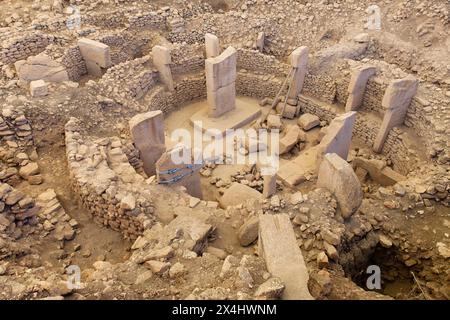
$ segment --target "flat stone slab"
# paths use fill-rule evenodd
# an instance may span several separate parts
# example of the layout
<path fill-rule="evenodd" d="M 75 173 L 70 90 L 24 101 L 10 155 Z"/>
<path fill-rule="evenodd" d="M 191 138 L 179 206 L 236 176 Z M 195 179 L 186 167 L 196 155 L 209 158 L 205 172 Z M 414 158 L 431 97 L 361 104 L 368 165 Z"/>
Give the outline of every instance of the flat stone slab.
<path fill-rule="evenodd" d="M 295 235 L 291 222 L 287 214 L 267 214 L 259 216 L 259 249 L 262 257 L 264 257 L 268 271 L 274 276 L 280 278 L 285 285 L 285 289 L 281 299 L 287 300 L 312 300 L 313 298 L 310 293 L 308 287 L 309 274 Z"/>
<path fill-rule="evenodd" d="M 262 194 L 256 190 L 248 186 L 238 183 L 233 183 L 225 192 L 223 196 L 218 200 L 222 208 L 226 208 L 229 206 L 233 206 L 241 204 L 251 199 L 260 200 L 262 199 Z"/>
<path fill-rule="evenodd" d="M 318 151 L 317 145 L 303 152 L 293 160 L 285 161 L 281 162 L 279 169 L 277 173 L 277 177 L 281 180 L 288 186 L 293 187 L 298 184 L 306 180 L 306 176 L 314 173 L 316 166 L 316 159 Z"/>
<path fill-rule="evenodd" d="M 227 129 L 238 129 L 248 124 L 261 116 L 261 109 L 259 105 L 250 103 L 241 98 L 236 98 L 236 108 L 216 118 L 209 117 L 209 108 L 206 102 L 204 106 L 197 112 L 191 116 L 190 121 L 197 129 L 200 129 L 198 122 L 201 122 L 201 128 L 205 134 L 209 132 L 213 135 L 215 135 L 218 129 L 222 134 L 224 136 Z"/>

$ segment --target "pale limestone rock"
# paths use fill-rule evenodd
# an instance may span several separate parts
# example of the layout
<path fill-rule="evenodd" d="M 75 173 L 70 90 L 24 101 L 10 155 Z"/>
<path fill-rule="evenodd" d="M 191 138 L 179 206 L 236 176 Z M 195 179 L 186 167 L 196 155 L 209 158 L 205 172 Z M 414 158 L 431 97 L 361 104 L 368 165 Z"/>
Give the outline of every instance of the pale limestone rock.
<path fill-rule="evenodd" d="M 339 204 L 343 217 L 348 218 L 358 209 L 362 202 L 363 195 L 360 183 L 356 175 L 350 165 L 336 154 L 326 154 L 319 169 L 317 185 L 328 189 L 336 198 Z"/>

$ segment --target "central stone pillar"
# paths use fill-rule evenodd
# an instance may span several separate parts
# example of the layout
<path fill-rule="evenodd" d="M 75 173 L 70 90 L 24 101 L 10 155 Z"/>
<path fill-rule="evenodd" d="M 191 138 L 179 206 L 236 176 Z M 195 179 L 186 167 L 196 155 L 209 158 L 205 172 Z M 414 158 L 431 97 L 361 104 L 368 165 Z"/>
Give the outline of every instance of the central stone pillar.
<path fill-rule="evenodd" d="M 208 135 L 215 135 L 219 132 L 224 136 L 229 129 L 235 129 L 243 127 L 260 116 L 261 112 L 260 107 L 257 103 L 253 104 L 242 97 L 236 97 L 236 89 L 235 85 L 237 76 L 237 51 L 234 47 L 229 47 L 219 55 L 205 60 L 205 66 L 207 97 L 207 101 L 200 101 L 201 108 L 190 117 L 190 121 L 194 127 Z M 218 45 L 216 38 L 209 34 L 205 37 L 207 44 Z M 212 51 L 217 51 L 218 47 Z M 215 54 L 211 52 L 207 54 Z"/>
<path fill-rule="evenodd" d="M 236 91 L 235 87 L 236 75 L 237 51 L 233 47 L 229 47 L 221 54 L 214 58 L 209 58 L 205 61 L 207 93 L 207 101 L 209 108 L 209 116 L 215 118 L 235 109 L 236 105 Z"/>

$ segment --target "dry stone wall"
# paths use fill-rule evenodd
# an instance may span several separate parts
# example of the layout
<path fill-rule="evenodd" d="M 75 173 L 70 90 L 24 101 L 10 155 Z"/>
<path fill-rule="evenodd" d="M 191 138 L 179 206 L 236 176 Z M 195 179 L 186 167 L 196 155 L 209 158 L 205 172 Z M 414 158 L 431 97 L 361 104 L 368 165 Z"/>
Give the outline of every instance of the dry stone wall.
<path fill-rule="evenodd" d="M 38 222 L 37 217 L 40 207 L 35 205 L 35 200 L 9 185 L 5 183 L 0 183 L 0 232 L 5 233 L 17 239 L 22 235 L 21 227 L 28 225 L 36 225 Z"/>
<path fill-rule="evenodd" d="M 302 93 L 315 97 L 319 99 L 324 102 L 330 103 L 334 103 L 336 96 L 336 85 L 335 81 L 331 76 L 323 74 L 324 75 L 313 74 L 309 72 L 306 75 L 305 79 Z"/>
<path fill-rule="evenodd" d="M 5 34 L 2 35 L 2 39 L 0 53 L 0 64 L 11 64 L 19 60 L 25 59 L 30 56 L 40 54 L 49 44 L 58 42 L 57 37 L 37 31 L 31 31 L 15 37 L 14 34 L 9 34 L 7 30 Z"/>
<path fill-rule="evenodd" d="M 73 46 L 65 47 L 57 45 L 48 45 L 44 51 L 44 53 L 51 57 L 55 61 L 59 63 L 66 68 L 68 76 L 71 81 L 79 81 L 83 75 L 87 74 L 86 64 L 77 45 Z"/>
<path fill-rule="evenodd" d="M 170 52 L 172 60 L 171 69 L 173 75 L 181 74 L 186 73 L 195 73 L 204 72 L 205 64 L 203 49 L 203 45 L 198 44 L 194 45 L 179 44 L 175 44 L 173 49 Z"/>
<path fill-rule="evenodd" d="M 247 72 L 238 72 L 236 83 L 236 90 L 238 95 L 247 96 L 262 99 L 266 97 L 275 97 L 283 81 L 268 75 L 259 75 Z"/>
<path fill-rule="evenodd" d="M 166 30 L 166 17 L 160 12 L 150 12 L 145 14 L 141 14 L 131 15 L 128 19 L 129 28 L 148 28 L 162 30 Z"/>
<path fill-rule="evenodd" d="M 206 80 L 204 75 L 199 75 L 195 76 L 190 76 L 186 77 L 175 84 L 175 90 L 172 92 L 165 91 L 163 87 L 156 87 L 154 91 L 149 94 L 147 101 L 148 110 L 160 110 L 164 113 L 168 113 L 178 109 L 187 103 L 201 98 L 206 99 Z"/>
<path fill-rule="evenodd" d="M 268 75 L 277 76 L 275 77 L 285 78 L 289 71 L 290 66 L 287 64 L 281 62 L 272 56 L 266 55 L 260 52 L 255 50 L 243 49 L 239 49 L 237 55 L 237 69 L 243 69 L 257 73 Z"/>
<path fill-rule="evenodd" d="M 100 92 L 105 96 L 117 100 L 118 102 L 126 104 L 127 99 L 138 99 L 145 95 L 151 88 L 155 86 L 159 78 L 158 73 L 151 64 L 149 55 L 145 57 L 121 63 L 107 70 L 101 79 L 98 84 Z"/>
<path fill-rule="evenodd" d="M 120 232 L 127 238 L 135 239 L 146 229 L 151 227 L 154 221 L 152 195 L 148 184 L 144 182 L 144 178 L 138 174 L 130 164 L 122 149 L 122 144 L 119 138 L 114 137 L 100 139 L 96 141 L 87 141 L 81 134 L 78 120 L 72 117 L 65 127 L 66 151 L 70 177 L 72 186 L 82 203 L 92 214 L 96 222 Z"/>

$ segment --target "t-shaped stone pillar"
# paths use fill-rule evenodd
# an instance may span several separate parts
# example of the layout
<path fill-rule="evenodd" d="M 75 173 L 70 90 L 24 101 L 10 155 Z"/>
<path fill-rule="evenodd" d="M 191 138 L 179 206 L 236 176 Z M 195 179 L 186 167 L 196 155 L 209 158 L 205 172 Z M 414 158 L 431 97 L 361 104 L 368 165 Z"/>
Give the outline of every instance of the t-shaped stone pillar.
<path fill-rule="evenodd" d="M 110 67 L 112 65 L 109 46 L 98 41 L 93 40 L 85 38 L 78 39 L 78 45 L 82 56 L 85 61 L 88 73 L 97 76 L 102 76 L 102 69 Z"/>
<path fill-rule="evenodd" d="M 134 116 L 129 122 L 130 130 L 134 144 L 140 152 L 140 157 L 143 162 L 144 171 L 149 176 L 156 174 L 155 165 L 156 162 L 166 150 L 165 143 L 164 128 L 163 115 L 162 111 L 158 110 L 156 111 L 152 111 Z"/>
<path fill-rule="evenodd" d="M 304 80 L 307 72 L 308 56 L 309 52 L 308 47 L 304 46 L 299 47 L 292 52 L 290 58 L 292 67 L 295 68 L 294 73 L 293 80 L 291 85 L 291 89 L 289 95 L 289 99 L 296 99 L 301 92 L 303 87 Z"/>
<path fill-rule="evenodd" d="M 220 53 L 219 41 L 218 37 L 213 34 L 209 33 L 206 33 L 205 38 L 205 40 L 206 58 L 212 58 L 217 57 Z"/>
<path fill-rule="evenodd" d="M 373 148 L 374 151 L 379 153 L 383 150 L 384 143 L 391 129 L 396 126 L 403 124 L 409 106 L 418 89 L 418 80 L 410 74 L 407 78 L 392 81 L 386 91 L 382 101 L 382 105 L 386 111 L 384 116 L 383 121 L 375 141 Z"/>
<path fill-rule="evenodd" d="M 365 91 L 367 83 L 370 77 L 376 73 L 376 68 L 372 66 L 360 66 L 352 71 L 352 74 L 348 89 L 349 95 L 346 104 L 346 111 L 355 111 L 359 109 L 362 104 Z"/>
<path fill-rule="evenodd" d="M 174 86 L 173 79 L 170 66 L 171 62 L 170 50 L 165 47 L 157 45 L 153 47 L 152 51 L 153 59 L 153 63 L 159 72 L 160 78 L 163 83 L 169 91 L 174 91 Z"/>
<path fill-rule="evenodd" d="M 220 116 L 229 111 L 235 109 L 236 105 L 236 91 L 235 87 L 237 56 L 237 51 L 233 47 L 229 47 L 221 54 L 214 58 L 210 58 L 205 61 L 207 93 L 207 101 L 209 108 L 209 116 L 214 118 Z"/>

